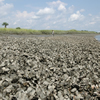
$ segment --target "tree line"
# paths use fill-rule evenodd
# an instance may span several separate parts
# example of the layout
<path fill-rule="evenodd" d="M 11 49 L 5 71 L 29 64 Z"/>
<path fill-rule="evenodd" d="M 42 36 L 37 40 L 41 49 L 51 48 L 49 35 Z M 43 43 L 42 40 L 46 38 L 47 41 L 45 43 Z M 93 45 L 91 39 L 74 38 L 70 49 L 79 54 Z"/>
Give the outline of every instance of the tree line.
<path fill-rule="evenodd" d="M 5 29 L 9 24 L 7 22 L 3 22 L 3 24 L 1 25 L 5 26 Z M 15 28 L 18 29 L 22 29 L 19 27 Z"/>

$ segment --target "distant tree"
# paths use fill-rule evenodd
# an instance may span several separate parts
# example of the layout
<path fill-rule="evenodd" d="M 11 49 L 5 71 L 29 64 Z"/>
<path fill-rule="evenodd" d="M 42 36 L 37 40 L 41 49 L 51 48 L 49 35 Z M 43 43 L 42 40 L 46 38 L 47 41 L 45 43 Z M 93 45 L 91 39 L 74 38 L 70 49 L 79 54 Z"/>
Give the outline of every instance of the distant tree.
<path fill-rule="evenodd" d="M 16 27 L 16 29 L 22 29 L 20 27 Z"/>
<path fill-rule="evenodd" d="M 7 25 L 10 25 L 6 22 L 2 22 L 4 23 L 1 25 L 5 26 L 5 29 Z"/>

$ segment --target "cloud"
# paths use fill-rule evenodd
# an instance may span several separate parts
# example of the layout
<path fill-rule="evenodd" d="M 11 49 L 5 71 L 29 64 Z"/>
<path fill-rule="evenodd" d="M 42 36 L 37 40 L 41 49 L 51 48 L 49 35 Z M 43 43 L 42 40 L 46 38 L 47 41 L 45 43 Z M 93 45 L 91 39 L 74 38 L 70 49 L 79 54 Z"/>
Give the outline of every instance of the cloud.
<path fill-rule="evenodd" d="M 10 14 L 10 9 L 14 7 L 13 4 L 6 4 L 8 3 L 4 4 L 3 1 L 5 0 L 0 0 L 0 17 L 7 15 L 9 12 Z"/>
<path fill-rule="evenodd" d="M 12 23 L 15 25 L 18 23 L 16 22 Z"/>
<path fill-rule="evenodd" d="M 93 25 L 94 24 L 97 22 L 90 22 L 89 24 Z"/>
<path fill-rule="evenodd" d="M 32 21 L 31 19 L 26 21 L 30 24 L 34 23 L 33 22 L 33 20 Z"/>
<path fill-rule="evenodd" d="M 48 5 L 53 8 L 57 8 L 59 11 L 65 11 L 66 9 L 66 7 L 65 7 L 67 4 L 63 2 L 62 2 L 59 0 L 51 2 L 47 2 Z"/>
<path fill-rule="evenodd" d="M 0 0 L 0 5 L 3 5 L 3 1 L 5 0 Z"/>
<path fill-rule="evenodd" d="M 60 4 L 58 8 L 58 10 L 62 11 L 66 10 L 66 7 L 62 4 Z"/>
<path fill-rule="evenodd" d="M 94 16 L 91 14 L 90 13 L 87 21 L 86 26 L 93 26 L 95 23 L 97 25 L 98 24 L 99 26 L 100 22 L 100 16 Z"/>
<path fill-rule="evenodd" d="M 54 21 L 53 24 L 56 24 L 56 21 Z"/>
<path fill-rule="evenodd" d="M 84 12 L 85 10 L 86 9 L 81 9 L 80 12 Z"/>
<path fill-rule="evenodd" d="M 7 10 L 13 8 L 13 4 L 4 4 L 6 5 L 2 5 L 0 8 L 0 10 Z"/>
<path fill-rule="evenodd" d="M 39 19 L 40 17 L 35 15 L 31 17 L 33 18 L 31 19 Z"/>
<path fill-rule="evenodd" d="M 54 14 L 54 12 L 55 12 L 53 8 L 51 8 L 45 7 L 47 8 L 41 9 L 36 13 L 39 15 L 50 14 Z"/>
<path fill-rule="evenodd" d="M 0 0 L 0 2 L 3 2 L 5 0 Z"/>
<path fill-rule="evenodd" d="M 18 11 L 17 11 L 16 17 L 19 18 L 36 18 L 36 15 L 35 17 L 34 12 L 27 13 L 29 12 L 25 11 L 22 12 Z"/>
<path fill-rule="evenodd" d="M 50 26 L 46 26 L 46 29 L 50 29 Z"/>
<path fill-rule="evenodd" d="M 89 14 L 87 15 L 92 16 L 92 14 Z"/>
<path fill-rule="evenodd" d="M 45 18 L 46 20 L 50 20 L 51 16 L 50 15 Z"/>
<path fill-rule="evenodd" d="M 83 15 L 78 11 L 77 12 L 71 15 L 69 19 L 69 21 L 82 20 L 86 17 Z"/>
<path fill-rule="evenodd" d="M 12 24 L 15 25 L 19 22 L 21 21 L 19 20 L 17 20 Z"/>
<path fill-rule="evenodd" d="M 62 2 L 59 0 L 51 2 L 47 2 L 48 5 L 52 7 L 58 7 L 60 5 L 64 5 L 62 6 L 68 5 L 66 3 Z"/>
<path fill-rule="evenodd" d="M 75 7 L 74 6 L 75 5 L 70 6 L 68 9 L 69 13 L 73 13 Z"/>

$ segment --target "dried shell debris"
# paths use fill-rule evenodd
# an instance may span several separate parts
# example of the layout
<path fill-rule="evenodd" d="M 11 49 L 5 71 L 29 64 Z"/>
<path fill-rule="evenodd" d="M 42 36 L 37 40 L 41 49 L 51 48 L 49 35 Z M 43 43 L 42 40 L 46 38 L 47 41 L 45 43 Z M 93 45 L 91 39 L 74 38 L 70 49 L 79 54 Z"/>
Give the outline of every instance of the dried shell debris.
<path fill-rule="evenodd" d="M 3 100 L 99 100 L 100 98 L 100 43 L 93 38 L 93 36 L 74 35 L 67 35 L 69 36 L 65 36 L 43 37 L 31 37 L 23 38 L 25 37 L 17 38 L 19 37 L 1 36 L 0 39 L 0 99 Z"/>

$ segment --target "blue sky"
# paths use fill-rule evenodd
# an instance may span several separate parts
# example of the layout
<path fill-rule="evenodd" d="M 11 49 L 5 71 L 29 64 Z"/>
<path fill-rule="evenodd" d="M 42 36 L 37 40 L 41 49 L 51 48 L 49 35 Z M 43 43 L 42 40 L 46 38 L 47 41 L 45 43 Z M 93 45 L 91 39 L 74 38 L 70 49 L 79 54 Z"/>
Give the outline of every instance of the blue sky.
<path fill-rule="evenodd" d="M 8 22 L 9 24 L 8 28 L 14 28 L 19 27 L 23 28 L 40 30 L 43 29 L 64 30 L 68 30 L 72 29 L 81 30 L 98 31 L 96 32 L 100 31 L 100 8 L 99 3 L 100 5 L 100 0 L 0 0 L 0 27 L 5 27 L 1 25 L 4 22 Z"/>

